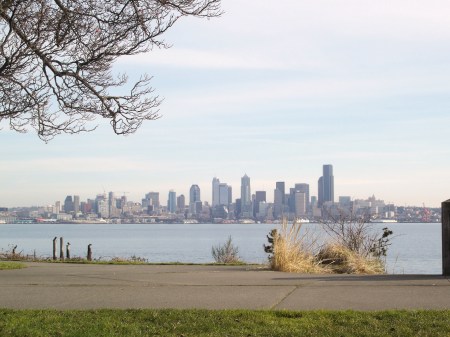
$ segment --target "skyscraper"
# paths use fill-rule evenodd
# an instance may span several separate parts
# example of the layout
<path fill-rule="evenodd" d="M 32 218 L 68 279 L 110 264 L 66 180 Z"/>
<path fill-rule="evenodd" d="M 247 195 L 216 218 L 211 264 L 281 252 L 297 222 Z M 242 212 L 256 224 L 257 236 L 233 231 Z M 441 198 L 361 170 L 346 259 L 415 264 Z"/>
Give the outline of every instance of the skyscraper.
<path fill-rule="evenodd" d="M 74 211 L 73 200 L 72 201 L 72 196 L 66 196 L 64 203 L 64 211 L 65 213 L 69 213 Z"/>
<path fill-rule="evenodd" d="M 280 191 L 281 191 L 282 198 L 281 202 L 282 200 L 282 205 L 285 205 L 285 182 L 276 182 L 276 189 Z"/>
<path fill-rule="evenodd" d="M 200 189 L 198 185 L 192 185 L 190 188 L 190 197 L 189 202 L 190 212 L 193 214 L 197 214 L 196 207 L 196 203 L 199 202 L 201 203 L 200 193 Z"/>
<path fill-rule="evenodd" d="M 266 191 L 256 191 L 255 194 L 254 214 L 255 217 L 256 215 L 256 214 L 260 212 L 259 203 L 262 202 L 266 202 Z"/>
<path fill-rule="evenodd" d="M 229 193 L 228 185 L 225 183 L 220 183 L 219 186 L 219 200 L 218 205 L 223 205 L 228 207 L 229 205 L 229 200 L 228 191 Z"/>
<path fill-rule="evenodd" d="M 212 181 L 212 206 L 214 207 L 220 204 L 219 202 L 220 194 L 219 188 L 220 186 L 220 181 L 218 178 L 214 177 Z"/>
<path fill-rule="evenodd" d="M 323 193 L 324 202 L 325 202 L 329 201 L 334 202 L 334 185 L 333 166 L 331 165 L 323 165 Z"/>
<path fill-rule="evenodd" d="M 306 210 L 308 210 L 310 205 L 310 188 L 309 184 L 303 183 L 299 183 L 295 184 L 295 191 L 298 192 L 305 193 L 306 200 Z"/>
<path fill-rule="evenodd" d="M 178 198 L 177 196 L 177 208 L 179 211 L 183 211 L 185 207 L 185 197 L 182 193 Z"/>
<path fill-rule="evenodd" d="M 241 179 L 241 215 L 244 217 L 251 217 L 253 213 L 252 210 L 251 188 L 250 185 L 250 178 L 245 174 Z"/>
<path fill-rule="evenodd" d="M 200 193 L 200 189 L 198 185 L 192 185 L 190 189 L 190 204 L 194 203 L 198 201 L 201 201 Z"/>
<path fill-rule="evenodd" d="M 334 185 L 333 166 L 329 164 L 323 166 L 323 175 L 319 179 L 318 183 L 318 187 L 319 207 L 320 207 L 326 202 L 334 202 Z"/>
<path fill-rule="evenodd" d="M 170 192 L 169 190 L 168 201 L 168 206 L 167 206 L 169 214 L 170 213 L 175 213 L 176 211 L 176 192 L 172 190 Z"/>

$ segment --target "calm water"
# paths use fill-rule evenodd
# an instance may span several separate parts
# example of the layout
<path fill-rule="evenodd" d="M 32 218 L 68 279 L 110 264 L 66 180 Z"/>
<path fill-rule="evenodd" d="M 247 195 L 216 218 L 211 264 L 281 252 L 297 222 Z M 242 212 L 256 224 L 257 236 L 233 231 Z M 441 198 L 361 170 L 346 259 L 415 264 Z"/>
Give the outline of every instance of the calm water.
<path fill-rule="evenodd" d="M 224 243 L 231 234 L 234 243 L 239 249 L 239 255 L 245 262 L 265 263 L 268 259 L 262 247 L 270 230 L 278 225 L 266 224 L 119 224 L 96 224 L 92 225 L 80 224 L 0 224 L 0 250 L 10 250 L 11 245 L 18 245 L 17 251 L 32 255 L 35 250 L 37 256 L 47 257 L 52 255 L 52 237 L 64 237 L 65 242 L 70 241 L 72 256 L 85 256 L 88 243 L 92 244 L 94 258 L 106 258 L 139 256 L 147 259 L 151 262 L 189 262 L 198 263 L 213 262 L 211 246 Z M 374 228 L 381 230 L 387 226 L 394 231 L 395 236 L 389 249 L 387 263 L 389 273 L 402 274 L 442 274 L 441 224 L 395 224 L 374 224 Z M 320 225 L 308 224 L 304 228 L 323 236 Z"/>

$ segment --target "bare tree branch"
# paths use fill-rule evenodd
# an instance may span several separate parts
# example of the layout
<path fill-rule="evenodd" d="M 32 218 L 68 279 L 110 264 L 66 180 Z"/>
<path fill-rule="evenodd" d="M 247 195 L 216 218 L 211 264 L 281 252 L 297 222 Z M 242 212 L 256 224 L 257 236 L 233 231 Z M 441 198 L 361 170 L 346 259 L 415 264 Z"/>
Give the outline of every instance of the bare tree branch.
<path fill-rule="evenodd" d="M 112 95 L 110 90 L 124 87 L 127 83 L 127 76 L 121 75 L 115 77 L 111 75 L 112 64 L 121 56 L 138 54 L 149 51 L 153 48 L 169 48 L 161 36 L 183 16 L 214 17 L 221 15 L 220 0 L 0 0 L 0 121 L 7 120 L 11 129 L 25 133 L 30 127 L 36 130 L 40 138 L 46 141 L 61 133 L 77 133 L 96 129 L 89 124 L 97 117 L 107 118 L 116 134 L 129 134 L 135 132 L 145 120 L 154 120 L 160 117 L 159 110 L 161 100 L 150 85 L 151 77 L 145 74 L 133 85 L 128 94 Z"/>

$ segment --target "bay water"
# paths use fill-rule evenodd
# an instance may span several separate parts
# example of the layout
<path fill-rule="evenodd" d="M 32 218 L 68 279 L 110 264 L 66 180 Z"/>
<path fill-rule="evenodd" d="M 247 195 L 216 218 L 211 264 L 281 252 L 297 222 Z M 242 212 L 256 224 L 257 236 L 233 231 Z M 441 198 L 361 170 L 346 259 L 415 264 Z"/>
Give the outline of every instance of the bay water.
<path fill-rule="evenodd" d="M 52 257 L 52 239 L 56 237 L 64 237 L 64 244 L 71 242 L 71 255 L 85 257 L 88 244 L 92 244 L 93 257 L 97 259 L 130 258 L 134 256 L 144 258 L 151 262 L 170 262 L 203 263 L 214 262 L 210 248 L 224 243 L 230 235 L 234 245 L 238 247 L 241 260 L 250 263 L 266 263 L 268 255 L 263 251 L 263 244 L 267 244 L 266 236 L 271 230 L 280 226 L 275 224 L 0 224 L 0 250 L 10 251 L 13 246 L 17 245 L 16 251 L 25 254 L 35 254 L 40 257 Z M 395 233 L 388 250 L 387 269 L 388 274 L 442 274 L 442 253 L 441 224 L 433 223 L 382 223 L 373 225 L 373 229 L 381 234 L 382 228 L 387 227 Z M 303 224 L 302 229 L 325 239 L 326 235 L 320 224 Z"/>

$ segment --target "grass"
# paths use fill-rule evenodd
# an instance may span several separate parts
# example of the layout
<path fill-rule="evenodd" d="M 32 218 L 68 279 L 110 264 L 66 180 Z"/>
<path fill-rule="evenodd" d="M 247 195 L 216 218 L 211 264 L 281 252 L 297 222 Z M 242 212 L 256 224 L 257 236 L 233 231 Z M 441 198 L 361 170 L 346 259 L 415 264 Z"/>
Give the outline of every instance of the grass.
<path fill-rule="evenodd" d="M 320 245 L 317 240 L 307 231 L 301 232 L 302 224 L 296 223 L 289 224 L 285 219 L 278 230 L 273 230 L 268 238 L 272 246 L 265 246 L 266 251 L 272 254 L 269 258 L 270 268 L 277 271 L 303 273 L 316 273 L 320 274 L 333 273 L 364 274 L 382 274 L 386 272 L 383 258 L 386 254 L 389 240 L 384 236 L 380 238 L 377 233 L 371 233 L 371 228 L 362 222 L 349 223 L 345 222 L 328 224 L 327 231 L 331 236 L 331 240 Z"/>
<path fill-rule="evenodd" d="M 235 310 L 210 311 L 204 310 L 166 310 L 108 310 L 74 311 L 32 310 L 17 311 L 9 310 L 0 310 L 0 333 L 1 337 L 47 336 L 88 337 L 141 336 L 174 336 L 178 337 L 227 336 L 343 336 L 450 336 L 450 310 L 434 311 L 385 311 L 379 312 L 333 311 L 257 311 Z"/>
<path fill-rule="evenodd" d="M 0 270 L 6 270 L 17 269 L 21 269 L 26 267 L 23 263 L 17 262 L 4 261 L 0 261 Z"/>
<path fill-rule="evenodd" d="M 368 256 L 364 256 L 355 252 L 343 245 L 335 243 L 325 245 L 320 251 L 317 258 L 320 260 L 322 265 L 327 265 L 330 270 L 335 273 L 360 274 L 381 274 L 385 273 L 385 266 L 379 258 Z"/>
<path fill-rule="evenodd" d="M 283 221 L 279 230 L 273 238 L 273 253 L 270 259 L 270 266 L 272 270 L 288 272 L 307 273 L 323 273 L 327 271 L 327 269 L 323 267 L 317 259 L 314 249 L 315 240 L 310 237 L 307 233 L 300 235 L 301 224 L 293 223 L 292 225 L 288 225 L 287 221 Z"/>

